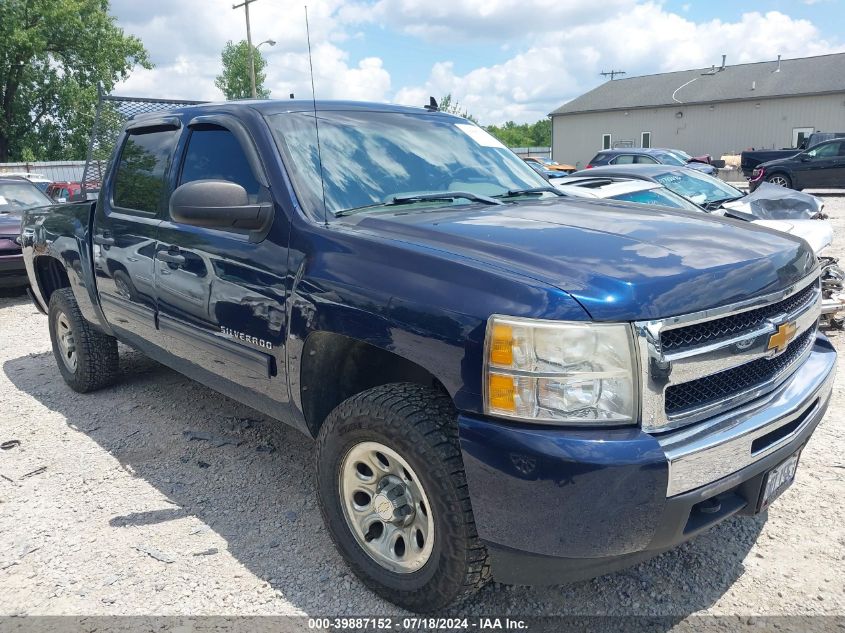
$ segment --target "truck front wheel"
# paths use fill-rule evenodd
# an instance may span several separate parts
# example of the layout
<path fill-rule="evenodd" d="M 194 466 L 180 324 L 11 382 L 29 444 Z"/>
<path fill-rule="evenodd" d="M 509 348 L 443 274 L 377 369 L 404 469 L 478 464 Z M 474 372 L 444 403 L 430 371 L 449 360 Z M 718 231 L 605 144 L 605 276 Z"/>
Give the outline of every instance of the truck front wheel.
<path fill-rule="evenodd" d="M 428 612 L 440 609 L 471 594 L 490 580 L 490 567 L 486 549 L 477 537 L 457 436 L 456 414 L 447 396 L 419 385 L 400 383 L 371 388 L 342 402 L 323 423 L 318 437 L 317 460 L 318 496 L 324 519 L 333 540 L 348 564 L 367 586 L 386 599 L 411 611 Z"/>
<path fill-rule="evenodd" d="M 117 343 L 115 339 L 100 332 L 91 327 L 82 315 L 70 288 L 62 288 L 53 292 L 50 298 L 48 315 L 50 336 L 54 354 L 59 369 L 66 383 L 74 390 L 81 393 L 89 392 L 111 384 L 117 376 L 119 363 Z"/>

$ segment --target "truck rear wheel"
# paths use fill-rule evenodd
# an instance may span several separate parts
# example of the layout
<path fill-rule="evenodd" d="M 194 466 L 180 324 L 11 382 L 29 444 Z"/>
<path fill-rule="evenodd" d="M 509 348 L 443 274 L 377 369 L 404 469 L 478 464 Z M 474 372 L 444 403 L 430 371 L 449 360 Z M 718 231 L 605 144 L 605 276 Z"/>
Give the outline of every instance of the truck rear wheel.
<path fill-rule="evenodd" d="M 96 330 L 84 319 L 73 294 L 70 288 L 62 288 L 53 292 L 50 298 L 48 315 L 50 336 L 54 355 L 59 369 L 65 381 L 73 390 L 83 393 L 92 391 L 113 383 L 118 374 L 119 362 L 117 344 L 115 339 Z"/>
<path fill-rule="evenodd" d="M 419 612 L 434 611 L 462 599 L 483 586 L 491 578 L 487 551 L 477 537 L 457 436 L 456 414 L 448 397 L 421 385 L 398 383 L 373 388 L 345 400 L 329 416 L 319 431 L 316 461 L 319 503 L 330 535 L 351 568 L 367 586 L 386 599 L 406 609 Z"/>

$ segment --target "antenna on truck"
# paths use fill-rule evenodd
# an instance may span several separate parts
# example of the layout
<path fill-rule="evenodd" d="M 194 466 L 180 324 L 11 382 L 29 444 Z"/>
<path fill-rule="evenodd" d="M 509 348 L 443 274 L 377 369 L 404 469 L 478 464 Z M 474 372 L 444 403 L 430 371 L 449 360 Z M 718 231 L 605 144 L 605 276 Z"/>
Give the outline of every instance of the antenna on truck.
<path fill-rule="evenodd" d="M 324 226 L 328 226 L 326 197 L 323 166 L 321 155 L 321 151 L 315 89 L 310 34 L 307 5 L 304 5 L 309 59 L 310 75 L 312 91 L 312 101 L 314 117 L 318 159 L 322 192 L 324 222 Z"/>

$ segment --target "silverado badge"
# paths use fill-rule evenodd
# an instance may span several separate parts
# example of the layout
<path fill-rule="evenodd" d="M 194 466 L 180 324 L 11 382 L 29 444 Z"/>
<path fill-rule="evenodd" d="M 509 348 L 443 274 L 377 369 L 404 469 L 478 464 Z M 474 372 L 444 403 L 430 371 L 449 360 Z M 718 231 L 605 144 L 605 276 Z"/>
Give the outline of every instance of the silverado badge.
<path fill-rule="evenodd" d="M 775 356 L 785 351 L 788 345 L 795 336 L 797 329 L 795 322 L 788 322 L 780 325 L 775 333 L 770 336 L 768 343 L 768 350 L 775 350 Z"/>

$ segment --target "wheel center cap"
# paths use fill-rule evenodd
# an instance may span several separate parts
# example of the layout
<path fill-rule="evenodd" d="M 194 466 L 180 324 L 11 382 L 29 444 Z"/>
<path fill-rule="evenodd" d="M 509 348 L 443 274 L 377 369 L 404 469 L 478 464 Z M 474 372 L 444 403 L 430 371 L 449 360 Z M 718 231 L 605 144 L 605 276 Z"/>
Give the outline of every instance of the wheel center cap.
<path fill-rule="evenodd" d="M 373 497 L 372 508 L 384 522 L 399 524 L 406 524 L 413 519 L 414 507 L 412 496 L 406 485 L 397 477 L 390 475 L 381 480 L 377 487 L 378 493 Z"/>
<path fill-rule="evenodd" d="M 395 509 L 394 504 L 390 501 L 385 494 L 381 493 L 374 497 L 373 502 L 373 508 L 383 521 L 389 522 L 394 519 L 394 513 Z"/>

